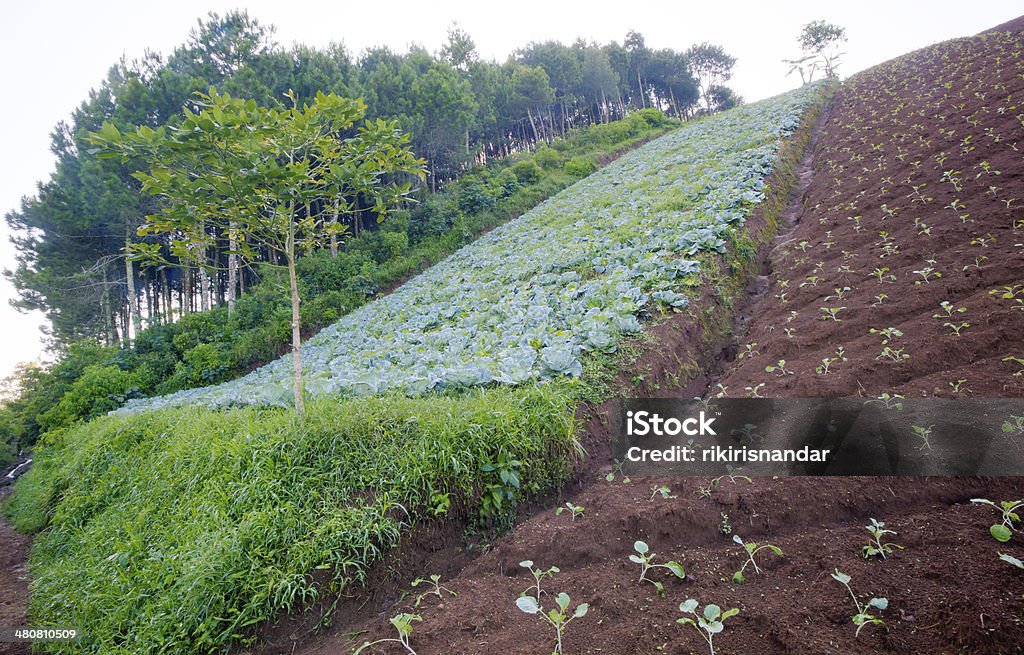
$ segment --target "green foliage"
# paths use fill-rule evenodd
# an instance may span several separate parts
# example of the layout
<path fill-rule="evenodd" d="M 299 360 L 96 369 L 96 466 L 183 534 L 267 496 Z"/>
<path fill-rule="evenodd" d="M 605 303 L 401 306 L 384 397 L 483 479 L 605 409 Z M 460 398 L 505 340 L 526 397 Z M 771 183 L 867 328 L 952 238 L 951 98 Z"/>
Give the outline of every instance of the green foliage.
<path fill-rule="evenodd" d="M 37 451 L 35 464 L 19 483 L 6 513 L 20 529 L 50 526 L 37 537 L 32 562 L 35 590 L 31 603 L 32 616 L 43 623 L 91 626 L 81 643 L 50 645 L 55 651 L 80 653 L 209 652 L 251 633 L 251 627 L 282 610 L 299 608 L 326 590 L 313 582 L 312 571 L 329 571 L 328 587 L 336 591 L 356 586 L 408 525 L 429 518 L 437 494 L 451 494 L 451 518 L 465 520 L 491 478 L 484 466 L 514 457 L 522 489 L 552 490 L 564 478 L 573 418 L 567 394 L 555 384 L 518 389 L 498 389 L 461 396 L 420 399 L 389 397 L 313 402 L 302 420 L 293 410 L 242 409 L 216 413 L 189 409 L 101 419 L 51 436 Z M 146 602 L 126 603 L 125 598 L 146 598 Z"/>
<path fill-rule="evenodd" d="M 663 568 L 669 571 L 678 578 L 683 579 L 686 577 L 684 568 L 677 561 L 668 561 L 663 564 L 657 564 L 653 563 L 654 558 L 657 554 L 649 552 L 649 547 L 646 542 L 637 540 L 634 544 L 635 553 L 628 556 L 629 560 L 641 566 L 640 582 L 647 581 L 654 585 L 660 596 L 665 597 L 665 592 L 664 585 L 660 582 L 645 577 L 651 569 Z"/>
<path fill-rule="evenodd" d="M 851 619 L 857 627 L 854 637 L 858 637 L 864 626 L 871 624 L 879 625 L 887 629 L 885 622 L 881 619 L 870 613 L 870 611 L 876 609 L 883 612 L 888 606 L 888 600 L 883 597 L 874 597 L 862 604 L 850 587 L 851 577 L 836 568 L 831 577 L 847 589 L 858 611 Z"/>
<path fill-rule="evenodd" d="M 688 616 L 684 616 L 676 620 L 680 625 L 692 625 L 708 644 L 711 655 L 716 655 L 713 643 L 713 637 L 724 630 L 724 622 L 739 613 L 739 609 L 733 608 L 723 612 L 719 606 L 714 604 L 707 604 L 701 614 L 696 613 L 700 603 L 692 598 L 680 603 L 679 610 L 684 614 L 690 614 L 696 617 L 696 621 Z"/>
<path fill-rule="evenodd" d="M 574 156 L 565 163 L 564 168 L 565 173 L 570 176 L 582 178 L 592 173 L 598 169 L 597 163 L 592 157 L 578 156 Z"/>
<path fill-rule="evenodd" d="M 512 165 L 511 170 L 515 175 L 520 184 L 526 185 L 535 183 L 540 179 L 543 174 L 543 170 L 536 162 L 531 159 L 524 159 Z"/>
<path fill-rule="evenodd" d="M 532 615 L 538 615 L 543 619 L 556 631 L 556 643 L 554 655 L 563 655 L 562 637 L 568 624 L 574 620 L 585 616 L 589 609 L 589 603 L 583 603 L 577 606 L 570 615 L 568 611 L 571 601 L 569 595 L 564 592 L 559 592 L 555 598 L 557 609 L 552 609 L 545 613 L 539 599 L 531 596 L 520 596 L 516 601 L 516 605 L 522 612 Z"/>

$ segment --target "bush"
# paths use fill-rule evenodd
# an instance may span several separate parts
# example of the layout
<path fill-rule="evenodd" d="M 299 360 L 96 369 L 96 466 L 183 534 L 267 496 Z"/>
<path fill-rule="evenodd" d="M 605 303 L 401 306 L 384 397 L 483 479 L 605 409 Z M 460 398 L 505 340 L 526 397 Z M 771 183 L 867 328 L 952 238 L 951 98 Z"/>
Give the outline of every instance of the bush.
<path fill-rule="evenodd" d="M 537 149 L 533 156 L 533 161 L 539 165 L 542 169 L 549 170 L 557 169 L 563 163 L 563 157 L 559 152 L 548 146 L 544 145 Z"/>
<path fill-rule="evenodd" d="M 520 183 L 525 185 L 537 182 L 543 174 L 541 167 L 532 160 L 523 160 L 514 164 L 510 169 Z"/>
<path fill-rule="evenodd" d="M 148 367 L 142 367 L 133 373 L 126 372 L 116 366 L 90 365 L 84 369 L 69 391 L 63 395 L 59 402 L 39 417 L 39 423 L 42 433 L 68 426 L 80 420 L 96 417 L 118 408 L 128 399 L 141 396 L 140 387 L 153 385 L 152 372 Z"/>
<path fill-rule="evenodd" d="M 598 164 L 592 157 L 582 156 L 574 156 L 564 165 L 564 172 L 571 176 L 579 178 L 585 177 L 598 170 Z"/>

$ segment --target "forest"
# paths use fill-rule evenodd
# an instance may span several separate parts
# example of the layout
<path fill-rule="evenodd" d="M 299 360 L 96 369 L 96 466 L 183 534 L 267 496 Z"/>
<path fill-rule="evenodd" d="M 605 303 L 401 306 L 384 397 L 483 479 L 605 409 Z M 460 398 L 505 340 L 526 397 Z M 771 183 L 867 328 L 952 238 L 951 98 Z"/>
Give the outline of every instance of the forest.
<path fill-rule="evenodd" d="M 15 268 L 5 272 L 18 291 L 17 308 L 43 311 L 49 321 L 49 341 L 58 363 L 47 368 L 28 363 L 7 380 L 0 422 L 9 440 L 5 459 L 43 432 L 117 407 L 127 399 L 213 383 L 236 376 L 281 354 L 288 327 L 278 251 L 254 246 L 241 253 L 225 227 L 208 226 L 199 253 L 174 249 L 174 234 L 152 234 L 143 229 L 147 216 L 161 211 L 161 198 L 141 193 L 140 160 L 105 158 L 89 137 L 105 129 L 132 130 L 180 124 L 183 110 L 200 110 L 202 94 L 215 90 L 271 108 L 312 102 L 319 92 L 363 100 L 367 124 L 386 118 L 409 136 L 408 149 L 424 160 L 426 176 L 404 175 L 412 188 L 385 222 L 368 194 L 350 190 L 333 203 L 331 221 L 341 228 L 325 247 L 301 249 L 300 278 L 311 296 L 302 308 L 306 335 L 466 241 L 476 231 L 513 216 L 595 168 L 602 152 L 648 136 L 674 122 L 726 109 L 742 101 L 726 85 L 735 61 L 721 47 L 702 42 L 684 51 L 648 49 L 641 34 L 629 32 L 622 43 L 529 43 L 501 63 L 481 59 L 470 36 L 453 24 L 444 47 L 435 54 L 413 45 L 403 54 L 378 46 L 354 56 L 342 46 L 283 48 L 274 42 L 274 29 L 240 11 L 200 19 L 184 43 L 167 56 L 149 52 L 139 60 L 117 62 L 99 87 L 51 134 L 57 169 L 6 218 L 18 256 Z M 315 220 L 329 211 L 316 200 L 298 209 L 295 221 Z M 587 127 L 607 127 L 585 137 Z M 143 262 L 140 250 L 156 256 Z"/>

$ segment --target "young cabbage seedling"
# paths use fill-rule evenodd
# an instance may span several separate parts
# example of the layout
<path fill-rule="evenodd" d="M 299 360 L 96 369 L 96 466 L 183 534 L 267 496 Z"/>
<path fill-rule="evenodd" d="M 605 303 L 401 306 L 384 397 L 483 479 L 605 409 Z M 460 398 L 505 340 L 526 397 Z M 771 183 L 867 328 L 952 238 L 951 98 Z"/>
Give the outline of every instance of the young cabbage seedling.
<path fill-rule="evenodd" d="M 353 655 L 357 655 L 366 649 L 376 644 L 392 642 L 397 643 L 404 647 L 407 652 L 413 655 L 417 653 L 410 647 L 409 640 L 412 630 L 412 622 L 417 621 L 422 621 L 422 616 L 405 613 L 401 613 L 390 619 L 390 623 L 395 627 L 398 632 L 398 638 L 388 638 L 377 640 L 372 642 L 366 641 L 355 651 Z"/>
<path fill-rule="evenodd" d="M 663 584 L 657 581 L 646 578 L 648 571 L 655 568 L 664 568 L 668 570 L 678 578 L 683 579 L 686 575 L 683 566 L 674 561 L 669 561 L 663 564 L 656 564 L 652 563 L 656 553 L 649 553 L 649 547 L 647 543 L 639 540 L 634 543 L 635 554 L 629 555 L 629 560 L 633 562 L 641 565 L 641 573 L 639 578 L 639 582 L 647 581 L 653 584 L 657 590 L 660 596 L 664 597 L 665 593 Z"/>
<path fill-rule="evenodd" d="M 739 613 L 739 609 L 733 608 L 722 612 L 721 608 L 714 604 L 707 604 L 701 614 L 697 614 L 698 601 L 694 599 L 688 599 L 679 605 L 679 610 L 685 614 L 691 614 L 696 617 L 696 621 L 686 616 L 677 619 L 677 623 L 684 625 L 688 624 L 694 627 L 704 640 L 708 643 L 711 655 L 715 655 L 715 650 L 713 644 L 713 637 L 724 630 L 724 621 Z"/>
<path fill-rule="evenodd" d="M 888 606 L 888 599 L 873 597 L 866 604 L 862 605 L 852 590 L 850 586 L 851 577 L 841 572 L 836 568 L 832 576 L 836 580 L 845 586 L 854 602 L 858 612 L 852 617 L 852 621 L 857 627 L 855 637 L 859 636 L 859 633 L 864 626 L 868 624 L 877 624 L 888 630 L 884 621 L 868 612 L 869 609 L 875 608 L 883 612 Z"/>
<path fill-rule="evenodd" d="M 536 591 L 535 597 L 539 599 L 542 593 L 541 586 L 541 581 L 547 577 L 552 577 L 561 570 L 557 567 L 553 566 L 546 570 L 532 568 L 535 563 L 531 560 L 526 560 L 519 563 L 520 566 L 528 569 L 532 575 L 535 582 L 533 586 L 524 591 L 519 595 L 524 596 L 532 589 Z"/>
<path fill-rule="evenodd" d="M 585 509 L 583 506 L 575 505 L 570 502 L 566 502 L 564 507 L 559 507 L 556 511 L 556 516 L 567 510 L 571 513 L 571 519 L 573 523 L 578 516 L 583 516 Z"/>
<path fill-rule="evenodd" d="M 659 493 L 663 499 L 669 499 L 678 497 L 671 494 L 671 489 L 668 487 L 663 485 L 661 486 L 652 486 L 652 494 L 650 499 L 652 502 Z"/>
<path fill-rule="evenodd" d="M 1024 507 L 1024 500 L 1001 501 L 998 505 L 991 500 L 980 498 L 975 499 L 971 499 L 971 503 L 988 505 L 994 508 L 1001 513 L 1002 517 L 1001 523 L 994 524 L 990 526 L 990 534 L 998 541 L 1002 543 L 1008 542 L 1011 538 L 1014 530 L 1014 524 L 1020 522 L 1020 517 L 1016 512 Z"/>
<path fill-rule="evenodd" d="M 562 655 L 562 637 L 568 624 L 574 620 L 585 616 L 589 608 L 589 604 L 585 603 L 578 605 L 570 616 L 567 612 L 571 599 L 565 592 L 561 592 L 556 595 L 557 610 L 553 609 L 545 614 L 537 599 L 530 596 L 520 596 L 516 601 L 517 608 L 528 614 L 538 614 L 556 630 L 556 644 L 555 655 Z"/>
<path fill-rule="evenodd" d="M 443 599 L 442 590 L 454 596 L 458 595 L 455 592 L 439 584 L 440 575 L 433 574 L 427 579 L 420 577 L 410 583 L 412 587 L 416 587 L 422 584 L 426 583 L 430 584 L 433 588 L 424 593 L 417 596 L 414 604 L 414 608 L 418 608 L 422 602 L 423 598 L 431 594 Z"/>
<path fill-rule="evenodd" d="M 745 580 L 743 572 L 748 565 L 752 565 L 756 574 L 763 574 L 755 560 L 757 553 L 765 549 L 769 549 L 779 557 L 783 557 L 783 551 L 776 546 L 769 544 L 758 544 L 754 542 L 744 542 L 739 535 L 733 535 L 733 541 L 744 548 L 746 554 L 748 559 L 743 564 L 740 569 L 733 574 L 732 578 L 735 583 L 742 584 Z"/>
<path fill-rule="evenodd" d="M 862 552 L 865 559 L 879 555 L 885 560 L 888 554 L 891 554 L 894 548 L 903 549 L 903 546 L 891 542 L 883 543 L 882 538 L 887 534 L 897 535 L 895 531 L 884 529 L 885 523 L 870 517 L 870 524 L 864 527 L 872 535 L 872 539 L 869 544 L 863 547 Z"/>

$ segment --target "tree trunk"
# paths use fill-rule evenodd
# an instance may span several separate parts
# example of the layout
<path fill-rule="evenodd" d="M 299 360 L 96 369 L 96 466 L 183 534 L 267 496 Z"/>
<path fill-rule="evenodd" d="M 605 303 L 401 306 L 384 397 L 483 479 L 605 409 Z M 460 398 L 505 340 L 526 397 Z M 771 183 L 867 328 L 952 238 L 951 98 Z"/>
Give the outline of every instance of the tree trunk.
<path fill-rule="evenodd" d="M 294 227 L 290 227 L 287 236 L 285 258 L 286 256 L 289 277 L 292 313 L 292 324 L 293 384 L 293 393 L 295 408 L 300 415 L 304 414 L 305 409 L 304 405 L 301 354 L 301 327 L 300 306 L 295 259 L 295 242 Z M 289 225 L 294 225 L 290 218 Z"/>
<path fill-rule="evenodd" d="M 115 327 L 109 282 L 106 264 L 102 266 L 103 278 L 103 292 L 101 298 L 101 310 L 104 320 L 107 343 L 111 345 L 117 341 L 117 334 Z"/>
<path fill-rule="evenodd" d="M 539 138 L 537 130 L 535 121 L 533 117 L 531 109 L 528 106 L 528 116 L 530 124 L 532 129 L 534 140 L 534 144 L 539 144 Z"/>
<path fill-rule="evenodd" d="M 337 234 L 333 230 L 330 236 L 330 250 L 331 256 L 336 258 L 338 255 L 338 243 Z M 334 229 L 338 223 L 339 211 L 337 204 L 335 204 L 332 215 L 331 224 L 332 229 Z"/>
<path fill-rule="evenodd" d="M 128 299 L 132 325 L 134 331 L 134 335 L 129 335 L 126 330 L 125 336 L 126 343 L 130 344 L 132 339 L 141 331 L 141 321 L 139 301 L 136 285 L 134 267 L 129 251 L 131 240 L 132 229 L 131 223 L 126 221 L 125 228 L 125 264 Z"/>

